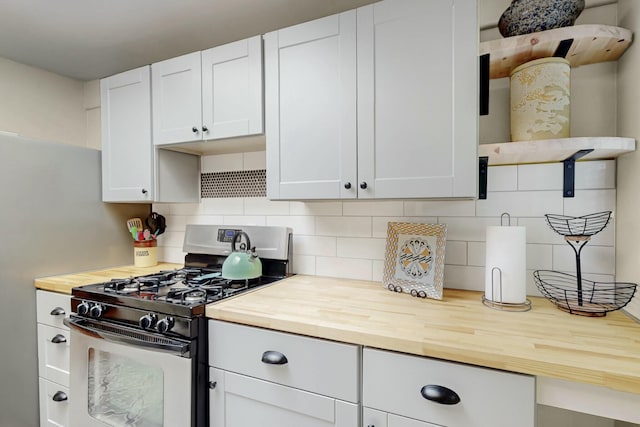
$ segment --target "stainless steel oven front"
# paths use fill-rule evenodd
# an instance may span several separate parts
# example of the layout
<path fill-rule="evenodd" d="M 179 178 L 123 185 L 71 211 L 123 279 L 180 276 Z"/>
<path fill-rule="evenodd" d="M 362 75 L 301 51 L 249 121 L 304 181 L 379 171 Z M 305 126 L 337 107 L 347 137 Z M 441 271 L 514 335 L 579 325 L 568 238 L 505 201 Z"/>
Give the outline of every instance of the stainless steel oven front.
<path fill-rule="evenodd" d="M 72 315 L 66 322 L 71 329 L 71 354 L 70 363 L 72 367 L 70 375 L 70 418 L 72 427 L 134 426 L 139 427 L 180 427 L 200 425 L 196 423 L 195 395 L 194 390 L 197 385 L 197 356 L 196 341 L 178 339 L 101 320 L 84 318 Z"/>

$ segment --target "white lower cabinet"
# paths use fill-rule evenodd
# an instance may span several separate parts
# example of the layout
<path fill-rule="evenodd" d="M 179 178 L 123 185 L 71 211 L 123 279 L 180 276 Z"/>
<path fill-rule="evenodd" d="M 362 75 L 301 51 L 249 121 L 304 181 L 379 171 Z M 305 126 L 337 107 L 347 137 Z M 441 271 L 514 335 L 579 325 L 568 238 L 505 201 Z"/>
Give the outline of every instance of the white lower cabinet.
<path fill-rule="evenodd" d="M 210 393 L 210 427 L 245 427 L 255 425 L 263 427 L 301 426 L 308 427 L 354 427 L 359 426 L 360 346 L 340 343 L 218 321 L 209 321 Z"/>
<path fill-rule="evenodd" d="M 363 388 L 362 403 L 365 408 L 363 422 L 364 427 L 424 427 L 435 426 L 458 427 L 535 427 L 535 377 L 420 357 L 366 348 L 363 351 Z"/>
<path fill-rule="evenodd" d="M 310 427 L 354 427 L 358 425 L 358 404 L 346 402 L 329 397 L 218 369 L 211 368 L 209 380 L 217 385 L 210 392 L 210 427 L 244 427 L 258 425 L 264 427 L 299 426 Z"/>
<path fill-rule="evenodd" d="M 70 338 L 69 329 L 61 322 L 70 313 L 70 295 L 47 291 L 37 290 L 36 295 L 37 304 L 36 309 L 37 313 L 39 392 L 40 420 L 40 427 L 63 427 L 69 425 L 69 411 L 68 407 L 69 389 L 69 360 Z"/>

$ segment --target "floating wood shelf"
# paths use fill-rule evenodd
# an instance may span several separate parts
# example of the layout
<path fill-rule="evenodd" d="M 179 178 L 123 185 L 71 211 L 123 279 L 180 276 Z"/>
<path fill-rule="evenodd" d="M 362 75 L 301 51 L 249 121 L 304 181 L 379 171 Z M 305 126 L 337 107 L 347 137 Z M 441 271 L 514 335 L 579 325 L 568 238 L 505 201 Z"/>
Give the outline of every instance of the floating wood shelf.
<path fill-rule="evenodd" d="M 563 162 L 577 153 L 586 150 L 593 150 L 579 159 L 582 160 L 613 159 L 623 154 L 635 151 L 636 146 L 635 139 L 618 137 L 577 137 L 570 138 L 530 141 L 525 141 L 485 144 L 479 144 L 479 157 L 488 157 L 488 165 L 502 165 L 559 162 Z"/>
<path fill-rule="evenodd" d="M 480 56 L 490 54 L 490 79 L 508 77 L 511 71 L 517 66 L 536 59 L 554 56 L 565 57 L 570 63 L 572 67 L 589 64 L 617 60 L 624 52 L 632 41 L 632 32 L 623 28 L 612 26 L 594 24 L 565 27 L 479 43 Z"/>

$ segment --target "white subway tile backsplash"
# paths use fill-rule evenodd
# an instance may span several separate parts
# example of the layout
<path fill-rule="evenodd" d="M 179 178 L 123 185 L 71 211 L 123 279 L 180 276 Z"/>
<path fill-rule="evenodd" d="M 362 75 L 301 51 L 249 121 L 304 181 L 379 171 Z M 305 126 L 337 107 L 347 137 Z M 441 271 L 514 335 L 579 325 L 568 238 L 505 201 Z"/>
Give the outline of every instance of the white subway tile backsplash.
<path fill-rule="evenodd" d="M 260 197 L 249 197 L 244 199 L 244 215 L 289 215 L 290 211 L 289 207 L 290 205 L 288 201 L 273 201 Z"/>
<path fill-rule="evenodd" d="M 198 216 L 188 216 L 184 217 L 187 224 L 202 224 L 219 225 L 223 223 L 223 216 L 219 215 L 200 215 Z"/>
<path fill-rule="evenodd" d="M 616 197 L 616 191 L 611 189 L 607 189 L 605 190 L 583 190 L 575 192 L 575 198 L 564 198 L 564 214 L 570 216 L 579 216 L 606 211 L 615 211 Z"/>
<path fill-rule="evenodd" d="M 517 191 L 518 181 L 518 170 L 517 166 L 491 166 L 488 168 L 487 183 L 487 187 L 488 191 Z"/>
<path fill-rule="evenodd" d="M 243 170 L 253 170 L 266 169 L 266 151 L 259 151 L 257 152 L 247 152 L 243 154 Z"/>
<path fill-rule="evenodd" d="M 486 242 L 468 242 L 468 265 L 473 266 L 485 266 L 486 262 Z"/>
<path fill-rule="evenodd" d="M 445 249 L 445 264 L 454 265 L 467 265 L 467 242 L 455 241 L 447 241 Z"/>
<path fill-rule="evenodd" d="M 372 267 L 373 271 L 372 272 L 372 281 L 378 282 L 382 283 L 384 268 L 384 261 L 378 260 L 373 260 Z"/>
<path fill-rule="evenodd" d="M 495 226 L 500 225 L 500 218 L 477 218 L 441 217 L 438 222 L 447 225 L 447 239 L 463 241 L 486 241 L 486 228 L 489 226 Z"/>
<path fill-rule="evenodd" d="M 290 204 L 290 215 L 331 216 L 342 215 L 342 201 L 330 201 L 308 202 L 298 202 L 292 201 Z"/>
<path fill-rule="evenodd" d="M 371 237 L 371 217 L 330 217 L 316 217 L 316 234 L 318 235 L 344 237 Z"/>
<path fill-rule="evenodd" d="M 336 277 L 361 280 L 372 280 L 372 260 L 358 259 L 349 259 L 333 257 L 316 257 L 316 274 L 320 276 Z"/>
<path fill-rule="evenodd" d="M 616 165 L 615 160 L 603 160 L 599 161 L 582 161 L 576 162 L 575 189 L 577 190 L 592 189 L 615 189 L 616 179 Z"/>
<path fill-rule="evenodd" d="M 404 205 L 402 201 L 345 201 L 343 204 L 343 216 L 370 216 L 374 217 L 385 216 L 399 216 L 403 215 L 404 209 Z"/>
<path fill-rule="evenodd" d="M 444 287 L 446 288 L 472 290 L 475 291 L 484 291 L 484 279 L 485 271 L 484 267 L 468 266 L 445 265 L 444 276 Z M 479 299 L 479 304 L 481 303 Z"/>
<path fill-rule="evenodd" d="M 243 153 L 234 153 L 232 154 L 210 155 L 201 157 L 201 173 L 206 173 L 223 172 L 244 170 L 243 167 Z"/>
<path fill-rule="evenodd" d="M 315 235 L 315 218 L 311 216 L 288 216 L 284 215 L 282 216 L 267 216 L 266 221 L 268 226 L 282 226 L 291 228 L 294 235 Z"/>
<path fill-rule="evenodd" d="M 563 163 L 547 163 L 545 164 L 538 164 L 522 165 L 518 166 L 518 191 L 534 191 L 555 190 L 562 191 L 563 187 Z"/>
<path fill-rule="evenodd" d="M 433 224 L 437 224 L 437 217 L 372 217 L 372 237 L 384 237 L 386 238 L 388 230 L 388 222 L 405 222 L 414 223 Z"/>
<path fill-rule="evenodd" d="M 526 268 L 534 270 L 541 269 L 552 269 L 553 254 L 552 245 L 536 244 L 526 244 Z"/>
<path fill-rule="evenodd" d="M 292 272 L 295 274 L 316 275 L 316 257 L 312 256 L 297 254 L 293 254 Z"/>
<path fill-rule="evenodd" d="M 376 238 L 337 238 L 337 256 L 343 258 L 361 258 L 375 260 L 384 260 L 385 254 L 385 247 L 386 239 Z"/>
<path fill-rule="evenodd" d="M 534 216 L 541 216 L 547 213 L 562 213 L 563 205 L 562 191 L 524 191 L 522 192 L 488 192 L 487 199 L 476 201 L 476 215 L 480 217 L 488 217 L 495 216 L 499 217 L 502 213 L 506 212 L 510 214 L 512 218 L 523 216 L 529 217 Z"/>
<path fill-rule="evenodd" d="M 244 198 L 205 198 L 200 201 L 202 214 L 213 215 L 244 215 Z"/>
<path fill-rule="evenodd" d="M 493 166 L 489 168 L 489 192 L 487 200 L 421 200 L 275 201 L 264 198 L 206 198 L 197 204 L 154 204 L 153 209 L 167 218 L 167 231 L 159 240 L 159 259 L 183 264 L 185 255 L 182 251 L 185 224 L 264 225 L 292 227 L 294 236 L 292 269 L 294 273 L 382 281 L 388 222 L 438 223 L 447 225 L 447 238 L 445 262 L 445 287 L 483 291 L 487 227 L 500 225 L 502 212 L 511 214 L 511 224 L 527 227 L 527 288 L 529 294 L 539 295 L 534 283 L 532 273 L 536 268 L 575 272 L 575 256 L 562 237 L 553 232 L 546 223 L 544 214 L 551 213 L 575 216 L 615 209 L 615 161 L 577 162 L 576 169 L 576 194 L 574 198 L 562 198 L 562 163 L 541 165 Z M 612 218 L 609 225 L 589 242 L 582 252 L 583 277 L 611 281 L 615 270 L 615 224 Z M 203 157 L 203 172 L 265 169 L 265 152 Z"/>
<path fill-rule="evenodd" d="M 266 216 L 223 216 L 223 225 L 251 225 L 262 226 L 266 225 Z"/>
<path fill-rule="evenodd" d="M 456 216 L 471 217 L 475 215 L 475 205 L 473 200 L 461 200 L 441 201 L 404 201 L 404 216 Z"/>
<path fill-rule="evenodd" d="M 615 250 L 613 247 L 595 246 L 587 244 L 581 252 L 581 269 L 583 274 L 592 274 L 615 275 Z M 553 270 L 568 272 L 572 274 L 576 273 L 576 265 L 575 254 L 568 244 L 561 245 L 553 245 Z"/>
<path fill-rule="evenodd" d="M 330 257 L 335 257 L 337 254 L 337 237 L 309 236 L 304 236 L 293 234 L 293 250 L 294 254 L 323 256 Z"/>

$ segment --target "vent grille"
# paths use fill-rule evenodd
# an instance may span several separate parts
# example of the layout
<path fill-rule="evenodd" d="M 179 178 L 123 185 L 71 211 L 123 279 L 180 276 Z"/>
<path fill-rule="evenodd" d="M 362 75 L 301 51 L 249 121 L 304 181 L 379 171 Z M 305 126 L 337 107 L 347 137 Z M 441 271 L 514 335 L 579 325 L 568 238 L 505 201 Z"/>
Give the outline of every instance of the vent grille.
<path fill-rule="evenodd" d="M 259 170 L 237 171 L 205 173 L 201 174 L 201 198 L 207 198 L 253 197 L 266 197 L 266 169 Z"/>

